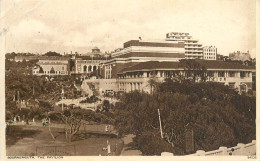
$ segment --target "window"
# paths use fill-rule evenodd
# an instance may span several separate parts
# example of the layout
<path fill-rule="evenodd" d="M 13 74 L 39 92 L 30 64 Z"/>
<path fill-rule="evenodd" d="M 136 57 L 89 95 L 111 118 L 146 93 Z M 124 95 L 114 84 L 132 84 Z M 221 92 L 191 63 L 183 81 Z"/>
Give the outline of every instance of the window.
<path fill-rule="evenodd" d="M 225 75 L 226 74 L 222 71 L 219 71 L 218 73 L 218 77 L 224 77 Z"/>
<path fill-rule="evenodd" d="M 235 72 L 234 71 L 230 71 L 229 73 L 229 77 L 235 77 Z"/>
<path fill-rule="evenodd" d="M 242 78 L 246 76 L 246 73 L 244 72 L 240 72 L 240 77 L 242 77 Z"/>
<path fill-rule="evenodd" d="M 210 71 L 209 73 L 208 71 L 208 76 L 211 77 L 212 77 L 214 76 L 214 72 Z"/>

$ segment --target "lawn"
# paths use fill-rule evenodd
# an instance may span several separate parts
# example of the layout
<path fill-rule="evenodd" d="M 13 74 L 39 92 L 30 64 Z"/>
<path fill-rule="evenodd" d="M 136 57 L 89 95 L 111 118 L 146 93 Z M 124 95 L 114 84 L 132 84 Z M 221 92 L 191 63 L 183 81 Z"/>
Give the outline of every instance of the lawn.
<path fill-rule="evenodd" d="M 67 143 L 63 129 L 64 128 L 58 127 L 52 127 L 52 132 L 55 137 L 55 140 L 53 140 L 49 132 L 48 127 L 35 126 L 29 125 L 12 125 L 10 129 L 11 131 L 6 137 L 6 150 L 7 156 L 30 156 L 39 155 L 37 156 L 47 155 L 51 156 L 55 155 L 70 156 L 87 156 L 108 155 L 107 150 L 103 149 L 107 147 L 107 141 L 109 142 L 111 150 L 111 155 L 120 155 L 123 145 L 123 141 L 115 136 L 116 135 L 103 132 L 103 128 L 98 127 L 94 128 L 94 125 L 90 125 L 90 127 L 86 127 L 87 131 L 80 131 L 79 134 L 74 137 L 71 143 Z M 102 129 L 101 131 L 91 131 L 91 129 Z"/>

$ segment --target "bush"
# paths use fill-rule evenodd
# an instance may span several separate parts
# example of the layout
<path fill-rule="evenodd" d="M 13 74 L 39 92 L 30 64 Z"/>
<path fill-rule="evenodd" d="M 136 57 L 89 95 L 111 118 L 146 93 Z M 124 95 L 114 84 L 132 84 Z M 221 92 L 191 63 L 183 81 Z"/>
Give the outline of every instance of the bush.
<path fill-rule="evenodd" d="M 136 140 L 138 148 L 141 150 L 142 154 L 147 155 L 161 155 L 162 152 L 173 152 L 173 149 L 170 144 L 169 144 L 163 139 L 159 135 L 155 135 L 156 132 L 146 131 L 142 133 L 142 135 L 137 137 Z"/>

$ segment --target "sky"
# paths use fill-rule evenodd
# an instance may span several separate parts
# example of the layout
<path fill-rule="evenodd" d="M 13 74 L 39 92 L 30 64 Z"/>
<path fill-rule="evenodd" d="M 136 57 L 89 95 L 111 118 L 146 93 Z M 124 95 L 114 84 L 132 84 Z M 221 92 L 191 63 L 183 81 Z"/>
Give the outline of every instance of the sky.
<path fill-rule="evenodd" d="M 45 53 L 49 51 L 55 51 L 61 53 L 73 51 L 74 52 L 85 53 L 90 52 L 95 45 L 100 48 L 102 52 L 114 50 L 123 47 L 123 43 L 130 40 L 137 40 L 140 36 L 144 40 L 161 40 L 166 38 L 166 33 L 171 32 L 187 32 L 205 46 L 217 46 L 219 54 L 226 55 L 235 51 L 250 52 L 251 56 L 255 58 L 256 48 L 256 12 L 254 0 L 76 0 L 1 0 L 0 23 L 0 35 L 4 42 L 5 52 L 20 52 Z"/>

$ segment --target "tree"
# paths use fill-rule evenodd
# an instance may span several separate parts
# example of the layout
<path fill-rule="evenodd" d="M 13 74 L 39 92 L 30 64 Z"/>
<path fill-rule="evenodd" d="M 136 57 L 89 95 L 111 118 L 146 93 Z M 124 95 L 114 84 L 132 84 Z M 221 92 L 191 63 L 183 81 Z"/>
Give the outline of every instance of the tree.
<path fill-rule="evenodd" d="M 191 77 L 192 82 L 197 82 L 202 81 L 200 82 L 205 82 L 207 77 L 207 71 L 206 67 L 202 66 L 200 63 L 195 60 L 191 59 L 184 59 L 180 60 L 180 67 L 183 67 L 184 69 L 185 74 L 186 78 L 186 79 L 190 79 Z"/>
<path fill-rule="evenodd" d="M 54 112 L 56 111 L 50 112 L 48 113 L 48 117 L 50 117 L 57 116 L 61 118 L 65 124 L 64 130 L 66 137 L 67 141 L 70 142 L 71 142 L 74 135 L 77 134 L 82 124 L 82 119 L 72 113 L 71 112 L 70 110 L 66 110 L 63 112 Z M 51 135 L 53 136 L 50 129 L 49 130 Z M 56 138 L 54 137 L 53 137 L 54 139 Z"/>
<path fill-rule="evenodd" d="M 102 106 L 102 111 L 108 112 L 110 108 L 110 104 L 108 100 L 104 100 Z"/>
<path fill-rule="evenodd" d="M 50 51 L 44 54 L 46 56 L 56 56 L 61 57 L 62 55 L 56 52 L 54 52 Z"/>
<path fill-rule="evenodd" d="M 193 83 L 190 81 L 179 82 L 169 79 L 163 83 L 159 83 L 155 91 L 151 94 L 141 93 L 136 91 L 124 94 L 116 105 L 114 114 L 115 120 L 115 127 L 118 129 L 119 135 L 135 134 L 135 142 L 140 150 L 145 154 L 150 155 L 157 155 L 166 149 L 166 145 L 171 147 L 175 155 L 181 155 L 185 154 L 185 132 L 188 125 L 194 131 L 195 151 L 201 149 L 208 151 L 217 149 L 221 146 L 226 146 L 228 147 L 235 146 L 238 142 L 247 143 L 256 137 L 254 120 L 255 116 L 255 97 L 239 96 L 237 92 L 219 83 L 209 82 Z M 164 138 L 157 137 L 160 136 L 159 123 L 157 109 L 160 109 L 162 125 L 162 129 Z M 152 139 L 160 138 L 161 140 L 147 142 L 146 137 L 154 138 Z M 157 151 L 151 149 L 157 145 Z M 243 100 L 235 103 L 239 99 Z"/>
<path fill-rule="evenodd" d="M 53 67 L 52 67 L 50 71 L 50 73 L 53 73 L 51 74 L 55 73 L 55 71 Z"/>

